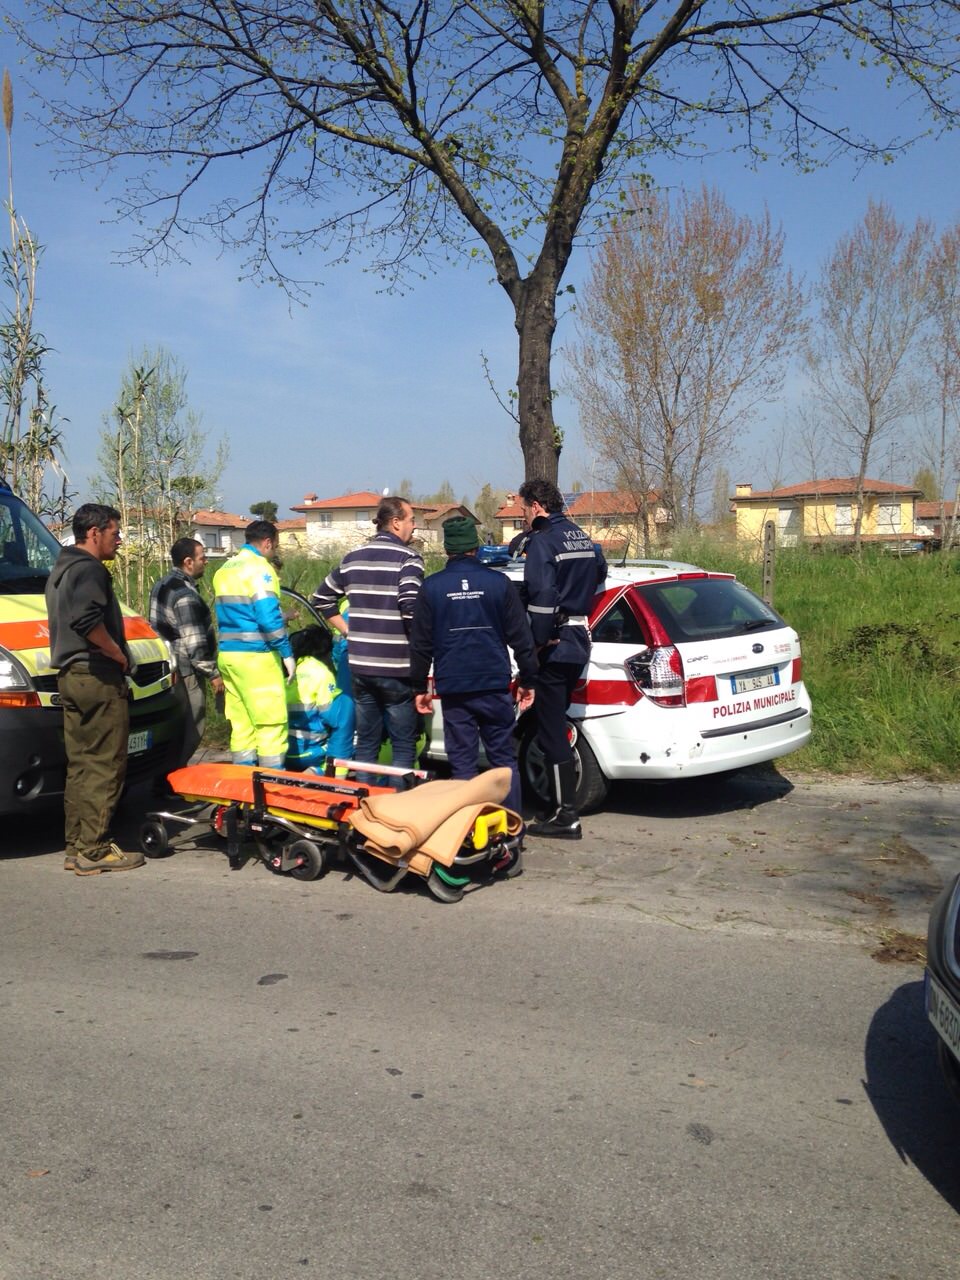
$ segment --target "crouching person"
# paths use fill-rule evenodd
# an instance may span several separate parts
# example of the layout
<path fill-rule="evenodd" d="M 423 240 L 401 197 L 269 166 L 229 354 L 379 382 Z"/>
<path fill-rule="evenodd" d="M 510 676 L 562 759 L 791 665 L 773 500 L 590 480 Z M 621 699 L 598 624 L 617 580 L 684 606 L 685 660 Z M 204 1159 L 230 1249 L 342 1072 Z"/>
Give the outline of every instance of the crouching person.
<path fill-rule="evenodd" d="M 352 759 L 355 725 L 355 712 L 352 698 L 339 687 L 333 668 L 333 639 L 329 629 L 321 626 L 311 626 L 290 635 L 296 667 L 294 679 L 287 687 L 287 706 L 289 725 L 287 768 L 322 770 L 328 758 Z"/>
<path fill-rule="evenodd" d="M 512 772 L 512 786 L 505 804 L 519 814 L 522 796 L 514 740 L 516 706 L 522 712 L 533 703 L 538 665 L 532 636 L 519 595 L 507 577 L 475 560 L 479 542 L 476 524 L 466 517 L 452 517 L 443 523 L 444 546 L 448 559 L 443 569 L 425 579 L 415 605 L 410 638 L 411 678 L 417 711 L 425 715 L 432 711 L 432 697 L 427 692 L 430 663 L 434 663 L 434 685 L 442 703 L 444 742 L 454 778 L 467 779 L 477 776 L 480 740 L 491 767 L 508 766 Z M 519 670 L 516 704 L 511 689 L 510 648 L 514 653 Z"/>

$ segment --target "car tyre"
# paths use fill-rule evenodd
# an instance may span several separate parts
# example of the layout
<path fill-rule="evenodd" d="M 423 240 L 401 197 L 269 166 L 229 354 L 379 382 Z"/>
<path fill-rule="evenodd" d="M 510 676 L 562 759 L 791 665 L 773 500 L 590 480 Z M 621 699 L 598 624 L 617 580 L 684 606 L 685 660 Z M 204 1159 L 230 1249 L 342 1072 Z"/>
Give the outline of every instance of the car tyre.
<path fill-rule="evenodd" d="M 600 806 L 609 794 L 609 783 L 585 737 L 572 726 L 572 746 L 578 779 L 576 802 L 578 811 L 587 812 Z M 536 737 L 535 726 L 530 724 L 521 738 L 519 750 L 519 765 L 523 786 L 528 793 L 548 805 L 551 799 L 547 782 L 547 769 L 543 754 Z"/>

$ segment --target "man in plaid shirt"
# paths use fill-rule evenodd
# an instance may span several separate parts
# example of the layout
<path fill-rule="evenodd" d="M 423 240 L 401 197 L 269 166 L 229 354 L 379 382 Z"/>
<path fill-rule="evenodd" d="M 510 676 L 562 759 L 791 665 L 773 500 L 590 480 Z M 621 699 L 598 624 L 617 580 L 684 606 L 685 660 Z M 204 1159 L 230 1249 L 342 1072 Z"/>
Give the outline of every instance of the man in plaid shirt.
<path fill-rule="evenodd" d="M 215 694 L 223 693 L 223 683 L 216 665 L 216 640 L 210 609 L 200 595 L 196 585 L 205 571 L 206 553 L 202 544 L 189 536 L 176 541 L 170 551 L 174 569 L 154 585 L 150 599 L 149 620 L 156 632 L 170 644 L 179 676 L 175 688 L 185 707 L 184 737 L 177 767 L 187 764 L 203 738 L 206 716 L 205 684 L 208 679 Z"/>

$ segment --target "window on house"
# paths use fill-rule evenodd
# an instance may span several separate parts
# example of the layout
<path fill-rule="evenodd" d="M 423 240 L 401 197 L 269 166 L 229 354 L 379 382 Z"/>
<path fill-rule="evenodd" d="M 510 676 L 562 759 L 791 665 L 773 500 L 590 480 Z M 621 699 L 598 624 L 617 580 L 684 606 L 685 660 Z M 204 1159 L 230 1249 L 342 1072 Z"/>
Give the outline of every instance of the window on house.
<path fill-rule="evenodd" d="M 781 545 L 795 545 L 801 530 L 800 511 L 795 505 L 778 507 L 777 518 L 778 535 Z"/>
<path fill-rule="evenodd" d="M 371 522 L 372 518 L 369 510 L 357 510 L 356 512 L 355 521 L 356 527 L 365 527 Z"/>
<path fill-rule="evenodd" d="M 878 507 L 877 522 L 877 532 L 881 534 L 898 533 L 901 527 L 901 509 L 899 503 L 879 503 Z"/>
<path fill-rule="evenodd" d="M 835 515 L 835 531 L 837 535 L 851 535 L 853 532 L 853 508 L 851 503 L 837 503 Z"/>
<path fill-rule="evenodd" d="M 332 513 L 327 511 L 319 513 L 318 523 L 321 528 L 328 528 L 332 527 Z"/>

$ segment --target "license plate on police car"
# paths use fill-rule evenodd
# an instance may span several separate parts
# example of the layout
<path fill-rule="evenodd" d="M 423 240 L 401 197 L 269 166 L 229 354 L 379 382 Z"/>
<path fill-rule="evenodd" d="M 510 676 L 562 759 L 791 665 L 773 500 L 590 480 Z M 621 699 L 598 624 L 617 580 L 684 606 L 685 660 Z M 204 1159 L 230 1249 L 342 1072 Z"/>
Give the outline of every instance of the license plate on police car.
<path fill-rule="evenodd" d="M 151 730 L 142 730 L 129 733 L 128 739 L 128 754 L 132 755 L 140 754 L 150 749 L 151 744 Z"/>
<path fill-rule="evenodd" d="M 775 668 L 763 671 L 754 671 L 731 677 L 731 690 L 733 694 L 753 692 L 757 690 L 779 685 L 779 671 Z"/>
<path fill-rule="evenodd" d="M 960 1009 L 947 992 L 941 987 L 927 969 L 926 974 L 926 1006 L 928 1018 L 940 1036 L 956 1057 L 960 1060 Z"/>

